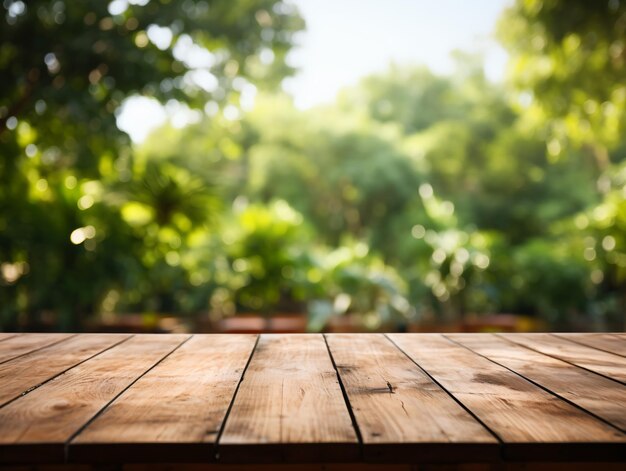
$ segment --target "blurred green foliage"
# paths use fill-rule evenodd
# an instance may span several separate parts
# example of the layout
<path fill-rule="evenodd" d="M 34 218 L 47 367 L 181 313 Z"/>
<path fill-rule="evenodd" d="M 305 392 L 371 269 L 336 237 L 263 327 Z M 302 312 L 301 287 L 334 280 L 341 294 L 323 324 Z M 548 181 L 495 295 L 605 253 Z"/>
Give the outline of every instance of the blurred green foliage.
<path fill-rule="evenodd" d="M 131 0 L 66 2 L 62 0 L 4 1 L 0 10 L 0 254 L 3 276 L 0 316 L 3 327 L 36 326 L 45 316 L 54 318 L 62 329 L 79 328 L 83 318 L 118 300 L 118 292 L 128 293 L 125 305 L 130 309 L 179 310 L 192 308 L 184 301 L 191 288 L 179 260 L 192 233 L 216 216 L 216 202 L 204 181 L 195 176 L 192 168 L 172 162 L 136 161 L 128 136 L 117 128 L 115 115 L 126 98 L 138 94 L 171 103 L 180 102 L 191 108 L 203 108 L 208 101 L 217 105 L 237 104 L 242 91 L 251 81 L 259 88 L 272 89 L 290 69 L 283 60 L 292 43 L 292 35 L 303 27 L 303 22 L 293 7 L 274 0 L 206 1 Z"/>
<path fill-rule="evenodd" d="M 486 80 L 479 57 L 457 52 L 455 72 L 440 77 L 423 67 L 394 66 L 342 92 L 334 104 L 300 112 L 276 87 L 290 71 L 284 58 L 303 23 L 293 7 L 273 0 L 201 1 L 27 2 L 8 0 L 4 5 L 0 42 L 0 323 L 4 329 L 33 328 L 49 323 L 61 329 L 80 329 L 87 317 L 115 312 L 163 312 L 192 317 L 208 311 L 220 315 L 308 311 L 310 330 L 320 330 L 332 316 L 359 314 L 367 328 L 399 328 L 420 320 L 456 321 L 471 313 L 507 312 L 537 316 L 557 329 L 606 329 L 623 327 L 626 304 L 626 170 L 624 62 L 626 8 L 619 2 L 518 0 L 500 20 L 499 35 L 511 54 L 510 82 L 502 86 Z M 140 94 L 202 110 L 199 121 L 182 128 L 166 125 L 135 148 L 117 127 L 114 114 L 128 97 Z M 253 109 L 246 110 L 240 101 L 242 90 L 252 83 L 259 90 Z"/>
<path fill-rule="evenodd" d="M 241 309 L 269 314 L 283 308 L 289 311 L 292 307 L 291 303 L 305 300 L 307 295 L 307 274 L 310 264 L 309 257 L 306 251 L 308 247 L 306 230 L 303 226 L 303 218 L 284 201 L 278 200 L 268 205 L 254 204 L 245 207 L 236 212 L 234 224 L 224 234 L 227 255 L 229 263 L 233 270 L 231 290 L 233 297 L 233 303 Z M 296 312 L 302 309 L 297 307 Z"/>

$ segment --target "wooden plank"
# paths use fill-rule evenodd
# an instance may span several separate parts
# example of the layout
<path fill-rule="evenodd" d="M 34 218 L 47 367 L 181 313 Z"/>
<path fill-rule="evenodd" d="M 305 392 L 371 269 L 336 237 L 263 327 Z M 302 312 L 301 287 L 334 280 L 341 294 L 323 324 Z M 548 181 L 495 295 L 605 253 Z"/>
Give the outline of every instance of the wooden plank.
<path fill-rule="evenodd" d="M 142 374 L 187 339 L 186 335 L 155 335 L 137 336 L 81 364 L 43 385 L 30 393 L 0 409 L 0 462 L 56 463 L 64 460 L 64 447 L 66 442 L 103 408 Z"/>
<path fill-rule="evenodd" d="M 613 379 L 626 385 L 626 358 L 624 357 L 574 343 L 552 335 L 543 334 L 499 334 L 504 338 L 544 354 L 555 357 L 578 366 Z"/>
<path fill-rule="evenodd" d="M 6 362 L 12 359 L 28 353 L 62 341 L 71 338 L 74 334 L 28 334 L 9 338 L 0 343 L 0 363 Z"/>
<path fill-rule="evenodd" d="M 601 350 L 623 356 L 626 356 L 626 338 L 622 338 L 618 335 L 610 333 L 562 333 L 553 335 L 578 343 Z"/>
<path fill-rule="evenodd" d="M 16 337 L 16 336 L 20 334 L 14 333 L 8 333 L 0 332 L 0 342 L 1 342 L 10 338 Z"/>
<path fill-rule="evenodd" d="M 69 459 L 78 462 L 93 460 L 104 462 L 111 460 L 129 462 L 209 462 L 215 460 L 215 442 L 226 413 L 257 339 L 257 335 L 196 335 L 140 379 L 117 399 L 69 444 Z"/>
<path fill-rule="evenodd" d="M 346 392 L 362 437 L 364 456 L 367 461 L 427 463 L 456 461 L 477 462 L 498 460 L 499 451 L 498 440 L 382 334 L 361 335 L 357 334 L 336 334 L 326 336 L 329 348 Z"/>
<path fill-rule="evenodd" d="M 538 387 L 510 371 L 437 334 L 389 334 L 390 338 L 409 355 L 439 383 L 469 409 L 504 442 L 503 454 L 507 459 L 528 461 L 564 459 L 570 460 L 597 459 L 600 455 L 605 459 L 626 459 L 626 435 Z"/>
<path fill-rule="evenodd" d="M 358 442 L 344 398 L 323 337 L 316 334 L 302 334 L 280 335 L 261 335 L 261 336 L 238 391 L 222 435 L 218 442 L 219 459 L 226 462 L 325 462 L 354 461 L 358 459 Z"/>
<path fill-rule="evenodd" d="M 474 351 L 516 372 L 612 424 L 626 432 L 626 388 L 615 382 L 573 365 L 528 349 L 490 334 L 446 334 L 446 337 L 462 344 Z"/>
<path fill-rule="evenodd" d="M 21 394 L 62 373 L 66 370 L 85 360 L 118 343 L 129 337 L 128 335 L 103 334 L 85 334 L 80 336 L 73 337 L 63 342 L 46 347 L 4 363 L 0 365 L 0 407 Z"/>

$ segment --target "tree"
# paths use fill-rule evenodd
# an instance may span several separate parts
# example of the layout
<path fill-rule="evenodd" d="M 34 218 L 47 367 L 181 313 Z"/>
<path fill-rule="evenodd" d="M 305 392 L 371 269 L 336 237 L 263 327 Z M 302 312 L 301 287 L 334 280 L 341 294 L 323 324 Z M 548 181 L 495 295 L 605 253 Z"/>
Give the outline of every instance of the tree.
<path fill-rule="evenodd" d="M 454 78 L 395 68 L 396 74 L 380 74 L 345 92 L 336 105 L 299 112 L 287 97 L 259 95 L 254 108 L 236 121 L 225 120 L 220 114 L 179 131 L 164 128 L 140 151 L 154 160 L 174 158 L 181 165 L 192 165 L 195 174 L 202 174 L 202 163 L 209 159 L 218 170 L 227 201 L 262 203 L 278 198 L 287 200 L 314 230 L 314 241 L 340 250 L 353 242 L 364 244 L 385 264 L 395 267 L 407 283 L 411 301 L 425 310 L 434 309 L 453 317 L 465 312 L 506 311 L 553 316 L 554 311 L 571 305 L 550 296 L 527 298 L 504 282 L 514 277 L 517 270 L 532 271 L 521 265 L 527 251 L 533 256 L 540 252 L 526 247 L 535 240 L 545 240 L 544 247 L 559 243 L 551 228 L 557 222 L 572 217 L 598 199 L 593 186 L 593 167 L 581 152 L 554 164 L 546 155 L 545 143 L 510 104 L 505 90 L 488 82 L 477 64 L 465 58 Z M 532 267 L 547 267 L 546 275 L 566 286 L 587 286 L 588 270 L 575 270 L 568 276 L 563 269 L 568 259 L 563 255 L 557 264 L 526 264 Z M 420 97 L 413 108 L 398 98 L 396 111 L 379 117 L 374 104 L 387 93 L 373 94 L 371 84 L 383 90 L 394 90 L 406 97 Z M 428 123 L 431 108 L 440 114 Z M 442 85 L 432 89 L 427 85 L 434 81 Z"/>
<path fill-rule="evenodd" d="M 556 160 L 565 153 L 566 148 L 585 146 L 591 150 L 600 169 L 605 170 L 611 160 L 608 150 L 621 142 L 626 122 L 626 87 L 623 82 L 626 75 L 626 5 L 619 1 L 591 2 L 583 0 L 518 0 L 505 13 L 500 21 L 499 36 L 512 54 L 511 77 L 522 96 L 522 101 L 531 103 L 529 112 L 535 121 L 544 125 L 549 154 Z"/>
<path fill-rule="evenodd" d="M 208 101 L 221 105 L 238 105 L 238 97 L 247 86 L 271 87 L 292 70 L 284 62 L 294 33 L 304 26 L 295 8 L 276 0 L 203 1 L 131 0 L 66 2 L 9 0 L 3 3 L 0 33 L 0 222 L 7 229 L 0 238 L 2 266 L 3 325 L 17 326 L 19 312 L 27 314 L 36 310 L 64 311 L 64 328 L 76 328 L 80 312 L 94 312 L 101 294 L 116 280 L 130 276 L 125 254 L 140 254 L 135 231 L 120 218 L 107 190 L 131 181 L 135 167 L 128 137 L 117 128 L 115 114 L 127 97 L 140 94 L 162 101 L 177 100 L 193 108 L 203 108 Z M 176 180 L 161 184 L 163 198 L 176 193 Z M 163 224 L 172 211 L 167 208 L 156 216 Z M 146 268 L 133 263 L 140 273 Z"/>
<path fill-rule="evenodd" d="M 626 285 L 624 248 L 620 240 L 623 229 L 623 180 L 620 176 L 626 156 L 623 139 L 626 123 L 626 5 L 618 1 L 598 2 L 550 0 L 518 0 L 502 17 L 499 35 L 512 53 L 512 79 L 527 107 L 526 115 L 546 140 L 548 155 L 552 162 L 573 158 L 579 148 L 592 157 L 597 170 L 593 173 L 597 198 L 568 227 L 578 240 L 578 248 L 591 269 L 591 280 L 596 287 L 596 294 L 588 309 L 596 314 L 615 318 L 626 307 Z"/>

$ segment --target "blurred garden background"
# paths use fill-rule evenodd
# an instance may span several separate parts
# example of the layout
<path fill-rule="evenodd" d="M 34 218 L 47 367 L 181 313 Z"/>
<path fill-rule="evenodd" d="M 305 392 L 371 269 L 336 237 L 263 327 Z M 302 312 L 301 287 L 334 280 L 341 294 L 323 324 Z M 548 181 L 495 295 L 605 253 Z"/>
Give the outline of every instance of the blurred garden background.
<path fill-rule="evenodd" d="M 492 31 L 508 55 L 506 72 L 499 81 L 487 76 L 483 56 L 471 48 L 451 54 L 452 69 L 444 74 L 421 64 L 396 62 L 342 89 L 331 102 L 297 107 L 285 84 L 298 71 L 290 57 L 308 25 L 296 2 L 269 0 L 45 0 L 3 0 L 0 23 L 0 330 L 71 331 L 276 331 L 625 330 L 626 318 L 626 3 L 619 0 L 521 0 L 505 2 Z M 127 131 L 161 113 L 168 117 L 145 137 L 132 141 Z M 407 46 L 427 49 L 452 32 L 444 21 L 430 41 Z M 143 113 L 123 112 L 142 101 Z M 358 52 L 360 37 L 344 39 Z M 404 22 L 420 21 L 398 11 Z M 352 68 L 349 54 L 341 67 Z M 372 24 L 371 37 L 382 34 Z"/>

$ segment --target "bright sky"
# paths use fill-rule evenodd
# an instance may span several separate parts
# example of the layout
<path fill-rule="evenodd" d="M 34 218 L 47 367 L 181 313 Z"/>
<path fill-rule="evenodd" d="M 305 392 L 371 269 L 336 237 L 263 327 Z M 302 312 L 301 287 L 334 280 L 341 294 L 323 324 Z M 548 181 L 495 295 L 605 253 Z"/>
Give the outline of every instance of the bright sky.
<path fill-rule="evenodd" d="M 292 93 L 298 107 L 305 108 L 324 102 L 332 101 L 340 88 L 355 83 L 362 77 L 387 68 L 390 62 L 424 64 L 436 72 L 451 72 L 450 52 L 456 49 L 482 52 L 485 57 L 487 73 L 492 80 L 503 79 L 506 54 L 493 37 L 496 22 L 502 11 L 511 1 L 503 0 L 292 0 L 299 8 L 307 24 L 307 30 L 298 39 L 299 46 L 291 54 L 292 62 L 302 70 L 295 78 L 288 81 L 287 89 Z"/>
<path fill-rule="evenodd" d="M 374 72 L 383 71 L 393 62 L 400 64 L 424 64 L 437 73 L 450 73 L 452 68 L 450 53 L 457 49 L 484 54 L 487 76 L 496 82 L 503 78 L 507 55 L 494 38 L 493 33 L 497 19 L 510 0 L 290 0 L 297 5 L 307 24 L 306 31 L 297 36 L 297 47 L 290 53 L 289 61 L 300 69 L 295 77 L 287 79 L 284 84 L 286 90 L 292 94 L 298 108 L 305 108 L 333 101 L 338 91 L 343 87 L 354 84 L 361 78 Z M 133 141 L 140 143 L 153 128 L 162 124 L 169 114 L 182 126 L 186 120 L 184 110 L 171 110 L 167 114 L 156 102 L 139 98 L 130 100 L 118 118 L 118 125 L 130 134 Z"/>

